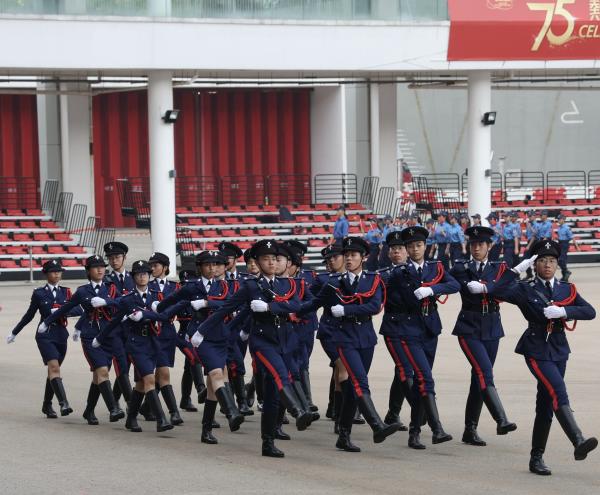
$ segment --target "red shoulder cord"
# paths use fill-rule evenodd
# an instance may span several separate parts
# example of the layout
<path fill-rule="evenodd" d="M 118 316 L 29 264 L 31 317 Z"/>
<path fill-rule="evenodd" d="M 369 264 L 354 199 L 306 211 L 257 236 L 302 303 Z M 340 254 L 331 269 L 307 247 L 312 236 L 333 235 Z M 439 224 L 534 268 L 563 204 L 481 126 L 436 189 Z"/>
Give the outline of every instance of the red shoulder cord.
<path fill-rule="evenodd" d="M 234 280 L 233 285 L 233 293 L 236 294 L 240 287 L 240 285 L 238 280 Z"/>
<path fill-rule="evenodd" d="M 290 289 L 287 293 L 283 295 L 279 295 L 275 294 L 273 296 L 273 302 L 286 302 L 290 300 L 293 296 L 296 291 L 296 283 L 294 279 L 289 277 Z"/>
<path fill-rule="evenodd" d="M 97 322 L 101 317 L 109 321 L 111 320 L 111 316 L 110 311 L 105 307 L 94 308 L 92 315 L 92 319 Z M 116 295 L 116 289 L 115 285 L 111 284 L 109 291 L 109 296 L 114 299 Z"/>
<path fill-rule="evenodd" d="M 577 296 L 577 291 L 575 285 L 571 283 L 570 290 L 570 295 L 565 299 L 561 301 L 554 301 L 552 304 L 559 307 L 563 307 L 571 305 L 575 300 Z M 568 325 L 566 318 L 561 318 L 564 328 L 569 331 L 575 331 L 577 324 L 577 320 L 574 320 L 572 326 Z M 553 330 L 552 320 L 550 320 L 547 325 L 547 332 L 552 334 Z"/>
<path fill-rule="evenodd" d="M 62 326 L 67 327 L 68 323 L 67 317 L 66 316 L 59 318 L 59 324 Z M 69 301 L 70 300 L 72 295 L 71 292 L 70 288 L 66 288 L 66 298 L 65 303 Z M 52 308 L 57 308 L 57 309 L 61 307 L 61 305 L 57 303 L 53 303 Z"/>
<path fill-rule="evenodd" d="M 300 300 L 302 300 L 304 296 L 305 290 L 305 280 L 301 278 L 300 281 L 300 290 L 298 295 L 299 295 Z M 291 313 L 289 316 L 291 321 L 294 323 L 303 323 L 301 322 L 305 321 L 298 317 L 295 313 Z"/>
<path fill-rule="evenodd" d="M 498 272 L 495 279 L 494 278 L 494 283 L 498 282 L 506 270 L 507 268 L 507 264 L 503 261 L 500 265 Z M 482 296 L 482 305 L 487 307 L 489 305 L 489 301 L 486 293 L 485 292 Z M 494 301 L 498 304 L 499 304 L 503 301 L 494 298 Z M 486 281 L 479 281 L 484 285 L 486 285 Z"/>
<path fill-rule="evenodd" d="M 380 309 L 384 306 L 387 298 L 386 287 L 378 273 L 375 277 L 372 287 L 368 291 L 351 295 L 344 295 L 339 288 L 334 288 L 340 300 L 345 304 L 351 304 L 358 301 L 360 304 L 364 304 L 364 299 L 369 299 L 376 293 L 378 285 L 381 285 L 383 290 L 383 300 L 382 305 Z"/>
<path fill-rule="evenodd" d="M 212 295 L 207 296 L 207 300 L 224 300 L 227 296 L 229 289 L 228 285 L 224 280 L 220 280 L 221 285 L 222 289 L 220 295 Z"/>
<path fill-rule="evenodd" d="M 439 283 L 443 279 L 445 271 L 442 263 L 438 261 L 437 264 L 437 271 L 436 275 L 432 281 L 426 282 L 421 282 L 421 287 L 430 287 Z M 436 300 L 441 304 L 445 304 L 447 301 L 449 295 L 445 294 L 440 297 L 435 296 Z M 426 297 L 422 303 L 423 308 L 429 304 L 429 303 Z"/>

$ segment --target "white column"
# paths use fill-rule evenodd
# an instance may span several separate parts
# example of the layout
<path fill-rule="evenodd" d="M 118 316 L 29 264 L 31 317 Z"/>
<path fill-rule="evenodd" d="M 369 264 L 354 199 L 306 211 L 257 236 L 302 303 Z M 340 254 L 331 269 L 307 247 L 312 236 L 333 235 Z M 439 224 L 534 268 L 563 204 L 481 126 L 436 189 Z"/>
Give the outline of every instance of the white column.
<path fill-rule="evenodd" d="M 40 185 L 40 194 L 43 194 L 45 184 L 47 180 L 61 180 L 61 149 L 60 130 L 59 99 L 57 95 L 53 94 L 38 94 L 36 98 L 37 108 L 38 135 L 39 147 Z M 43 90 L 56 89 L 54 85 L 39 84 L 38 89 Z"/>
<path fill-rule="evenodd" d="M 311 112 L 310 116 L 311 128 L 311 181 L 314 186 L 314 176 L 318 174 L 348 174 L 345 99 L 345 89 L 343 85 L 332 87 L 316 87 L 311 94 Z"/>
<path fill-rule="evenodd" d="M 371 83 L 370 88 L 370 115 L 371 175 L 380 177 L 379 187 L 396 187 L 397 181 L 397 103 L 396 84 L 381 84 Z"/>
<path fill-rule="evenodd" d="M 60 88 L 63 93 L 59 98 L 60 129 L 61 179 L 61 191 L 73 193 L 73 205 L 78 203 L 87 205 L 87 216 L 93 216 L 95 212 L 94 177 L 92 159 L 90 155 L 91 129 L 91 105 L 90 96 L 86 93 L 89 89 L 87 85 L 72 85 L 61 83 Z M 74 94 L 80 91 L 84 94 Z"/>
<path fill-rule="evenodd" d="M 491 74 L 485 70 L 470 73 L 468 80 L 468 200 L 469 216 L 479 212 L 484 219 L 491 211 L 491 126 L 484 126 L 482 122 L 483 114 L 491 110 Z"/>
<path fill-rule="evenodd" d="M 169 176 L 174 169 L 174 124 L 165 123 L 162 119 L 166 111 L 173 108 L 173 98 L 172 75 L 170 71 L 154 71 L 148 74 L 148 100 L 149 146 L 151 202 L 151 231 L 153 250 L 167 255 L 171 262 L 171 272 L 175 273 L 176 261 L 175 191 L 175 179 Z"/>

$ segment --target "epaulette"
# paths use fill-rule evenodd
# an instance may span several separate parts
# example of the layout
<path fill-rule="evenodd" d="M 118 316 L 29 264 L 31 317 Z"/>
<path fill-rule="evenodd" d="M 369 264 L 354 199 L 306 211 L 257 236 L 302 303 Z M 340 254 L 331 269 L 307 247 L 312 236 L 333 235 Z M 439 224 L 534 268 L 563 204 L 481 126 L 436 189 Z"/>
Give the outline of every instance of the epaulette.
<path fill-rule="evenodd" d="M 336 273 L 331 273 L 329 274 L 329 278 L 340 278 L 345 274 L 338 272 L 334 272 Z"/>
<path fill-rule="evenodd" d="M 383 268 L 377 270 L 376 273 L 380 274 L 383 273 L 388 272 L 394 269 L 396 267 L 390 266 Z"/>
<path fill-rule="evenodd" d="M 429 260 L 424 262 L 427 264 L 434 264 L 441 263 L 441 261 L 439 260 Z"/>

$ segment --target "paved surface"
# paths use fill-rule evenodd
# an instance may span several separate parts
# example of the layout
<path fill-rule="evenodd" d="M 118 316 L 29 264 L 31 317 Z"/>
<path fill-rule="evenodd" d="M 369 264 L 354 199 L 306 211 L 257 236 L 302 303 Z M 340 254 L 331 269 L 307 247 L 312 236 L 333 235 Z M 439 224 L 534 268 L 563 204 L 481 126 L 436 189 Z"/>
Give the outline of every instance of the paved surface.
<path fill-rule="evenodd" d="M 273 460 L 260 457 L 259 416 L 251 417 L 234 435 L 225 429 L 214 430 L 220 444 L 212 447 L 199 443 L 201 413 L 184 413 L 185 424 L 165 434 L 157 434 L 152 423 L 141 423 L 145 431 L 137 435 L 125 431 L 123 421 L 111 424 L 101 400 L 97 410 L 101 426 L 87 426 L 81 418 L 90 378 L 79 344 L 71 343 L 62 374 L 74 414 L 54 420 L 45 419 L 40 413 L 45 374 L 33 337 L 35 324 L 29 325 L 9 347 L 3 339 L 27 307 L 31 285 L 0 285 L 2 336 L 0 356 L 0 494 L 95 494 L 120 493 L 135 494 L 268 493 L 387 494 L 472 493 L 517 494 L 600 494 L 600 452 L 594 452 L 585 462 L 574 462 L 570 443 L 555 422 L 545 459 L 555 473 L 546 479 L 529 474 L 527 466 L 534 407 L 535 383 L 521 357 L 512 352 L 525 323 L 515 308 L 503 304 L 503 319 L 508 336 L 502 341 L 495 379 L 510 419 L 518 423 L 519 429 L 508 436 L 498 437 L 489 414 L 484 410 L 479 431 L 489 445 L 483 448 L 461 445 L 464 404 L 468 389 L 469 369 L 455 339 L 450 333 L 460 300 L 456 295 L 441 309 L 445 330 L 440 342 L 435 372 L 440 412 L 446 430 L 454 435 L 455 441 L 432 447 L 428 430 L 423 436 L 428 449 L 419 453 L 407 448 L 407 433 L 401 432 L 379 445 L 372 444 L 369 427 L 356 427 L 352 438 L 364 449 L 360 454 L 337 452 L 331 422 L 323 419 L 303 433 L 287 427 L 294 441 L 277 443 L 287 453 L 284 460 Z M 600 436 L 600 373 L 600 348 L 596 322 L 580 322 L 571 340 L 573 352 L 567 373 L 568 390 L 576 416 L 585 434 Z M 386 349 L 379 343 L 369 379 L 380 414 L 385 414 L 393 366 Z M 316 401 L 324 413 L 330 373 L 321 350 L 316 346 L 310 372 Z M 575 268 L 573 277 L 582 295 L 600 309 L 599 268 Z M 179 353 L 172 380 L 178 384 L 183 363 Z M 408 410 L 403 410 L 402 419 L 408 422 Z"/>

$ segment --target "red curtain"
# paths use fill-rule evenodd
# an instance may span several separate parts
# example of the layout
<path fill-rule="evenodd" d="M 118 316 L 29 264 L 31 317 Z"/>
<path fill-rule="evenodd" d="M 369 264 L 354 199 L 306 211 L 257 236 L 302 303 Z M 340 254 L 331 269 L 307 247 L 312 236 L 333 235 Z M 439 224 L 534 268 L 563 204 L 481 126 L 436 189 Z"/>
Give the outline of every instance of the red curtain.
<path fill-rule="evenodd" d="M 207 181 L 222 181 L 225 192 L 219 200 L 226 205 L 235 199 L 227 185 L 235 186 L 237 200 L 246 190 L 248 202 L 262 201 L 265 193 L 261 191 L 253 195 L 267 176 L 276 176 L 296 174 L 310 177 L 310 90 L 217 90 L 179 89 L 174 91 L 174 107 L 182 111 L 175 125 L 175 165 L 178 177 L 205 177 Z M 120 177 L 148 176 L 147 91 L 138 91 L 108 94 L 93 97 L 93 145 L 96 186 L 96 211 L 103 219 L 104 224 L 117 226 L 130 225 L 121 217 L 116 187 L 110 188 L 109 184 Z"/>
<path fill-rule="evenodd" d="M 14 208 L 39 208 L 39 145 L 38 138 L 36 97 L 32 95 L 0 95 L 0 173 L 5 183 L 2 189 L 2 198 L 0 198 L 0 206 Z M 7 180 L 8 176 L 17 178 Z"/>

